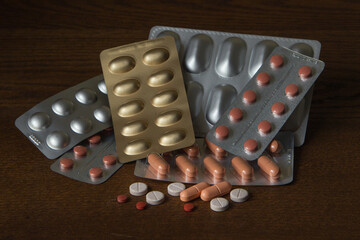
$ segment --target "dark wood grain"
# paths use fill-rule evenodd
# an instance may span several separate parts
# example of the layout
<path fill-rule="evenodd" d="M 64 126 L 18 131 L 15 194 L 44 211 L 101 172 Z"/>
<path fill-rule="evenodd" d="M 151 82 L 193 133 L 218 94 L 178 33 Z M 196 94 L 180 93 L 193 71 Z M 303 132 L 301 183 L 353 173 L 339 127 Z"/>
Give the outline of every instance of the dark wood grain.
<path fill-rule="evenodd" d="M 360 74 L 359 70 L 360 22 L 360 2 L 356 1 L 195 1 L 24 1 L 9 1 L 0 2 L 0 99 L 1 152 L 0 183 L 0 239 L 216 239 L 360 239 L 360 137 Z M 127 204 L 118 204 L 115 200 L 118 194 L 128 192 L 128 187 L 132 182 L 141 180 L 147 183 L 151 188 L 166 192 L 167 183 L 141 179 L 133 175 L 134 163 L 126 164 L 106 183 L 94 186 L 71 180 L 52 172 L 49 168 L 53 161 L 46 159 L 14 126 L 15 119 L 34 105 L 60 91 L 101 73 L 99 53 L 104 49 L 147 39 L 150 28 L 155 25 L 163 25 L 242 33 L 313 39 L 319 40 L 322 44 L 321 58 L 326 64 L 325 70 L 315 85 L 306 141 L 302 147 L 295 149 L 295 181 L 290 185 L 278 187 L 245 187 L 253 195 L 247 203 L 234 204 L 230 210 L 222 213 L 215 213 L 209 209 L 209 203 L 195 200 L 196 211 L 189 213 L 183 212 L 183 204 L 176 198 L 169 198 L 164 204 L 139 212 L 134 204 L 145 197 L 132 198 Z"/>

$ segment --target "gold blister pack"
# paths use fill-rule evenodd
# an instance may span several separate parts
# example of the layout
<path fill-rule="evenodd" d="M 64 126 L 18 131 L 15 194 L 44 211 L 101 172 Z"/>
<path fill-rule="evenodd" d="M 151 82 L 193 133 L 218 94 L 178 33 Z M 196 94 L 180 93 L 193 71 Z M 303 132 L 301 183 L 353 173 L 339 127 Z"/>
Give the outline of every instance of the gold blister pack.
<path fill-rule="evenodd" d="M 192 145 L 195 140 L 189 107 L 178 55 L 174 39 L 170 37 L 164 37 L 140 42 L 105 50 L 101 52 L 100 56 L 105 82 L 107 89 L 115 135 L 116 145 L 119 161 L 123 163 L 144 158 L 150 153 L 155 152 L 161 153 L 186 147 Z"/>

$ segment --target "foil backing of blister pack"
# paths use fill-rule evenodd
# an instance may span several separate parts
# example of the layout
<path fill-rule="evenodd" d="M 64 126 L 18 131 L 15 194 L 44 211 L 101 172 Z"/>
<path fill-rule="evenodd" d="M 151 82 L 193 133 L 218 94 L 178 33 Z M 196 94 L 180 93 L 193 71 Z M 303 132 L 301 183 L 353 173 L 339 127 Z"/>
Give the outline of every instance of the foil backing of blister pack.
<path fill-rule="evenodd" d="M 55 159 L 63 154 L 80 142 L 98 132 L 111 126 L 111 115 L 108 102 L 104 80 L 102 75 L 99 75 L 61 92 L 41 102 L 16 119 L 15 124 L 18 129 L 49 159 Z"/>
<path fill-rule="evenodd" d="M 193 144 L 195 140 L 189 107 L 175 42 L 171 36 L 140 42 L 105 50 L 100 55 L 104 75 L 107 88 L 115 133 L 117 152 L 121 162 L 127 162 L 143 158 L 152 152 L 165 152 L 185 147 Z"/>
<path fill-rule="evenodd" d="M 319 58 L 321 45 L 318 41 L 312 40 L 255 35 L 231 33 L 161 26 L 156 26 L 151 29 L 149 36 L 149 40 L 159 37 L 168 35 L 173 37 L 176 41 L 180 59 L 182 66 L 184 79 L 187 87 L 187 91 L 194 128 L 196 137 L 204 137 L 211 128 L 235 99 L 237 95 L 254 75 L 271 52 L 278 46 L 286 47 L 311 57 Z M 295 146 L 300 146 L 304 143 L 312 95 L 312 88 L 290 118 L 283 128 L 284 131 L 291 131 L 295 133 Z"/>
<path fill-rule="evenodd" d="M 103 157 L 109 155 L 116 157 L 117 156 L 114 135 L 112 131 L 105 130 L 98 134 L 101 138 L 100 142 L 96 144 L 91 144 L 87 139 L 78 145 L 86 148 L 86 155 L 82 156 L 76 155 L 73 150 L 71 150 L 64 154 L 51 165 L 51 170 L 72 179 L 83 182 L 91 184 L 100 184 L 104 182 L 110 178 L 123 164 L 118 161 L 118 158 L 112 165 L 104 164 Z M 67 158 L 73 160 L 73 166 L 69 169 L 65 169 L 61 167 L 60 161 Z M 93 168 L 97 168 L 101 169 L 102 173 L 100 177 L 96 178 L 92 178 L 89 173 L 89 170 Z"/>
<path fill-rule="evenodd" d="M 207 135 L 207 139 L 213 143 L 229 152 L 248 160 L 254 160 L 258 158 L 280 130 L 307 93 L 312 87 L 324 68 L 325 64 L 321 61 L 298 53 L 283 47 L 277 47 L 265 61 L 258 71 L 242 90 L 229 108 L 224 113 L 220 119 L 214 126 Z M 231 121 L 229 112 L 234 108 L 242 109 L 243 115 L 241 120 L 237 122 Z M 226 139 L 219 139 L 216 135 L 216 129 L 220 126 L 225 126 L 229 129 L 229 133 Z M 270 80 L 268 84 L 264 86 L 259 86 L 257 82 L 257 76 L 263 73 L 270 75 Z M 256 101 L 251 104 L 244 102 L 243 96 L 245 92 L 254 91 L 256 95 Z M 271 125 L 271 129 L 267 134 L 263 134 L 258 130 L 259 122 L 267 121 Z M 257 143 L 257 148 L 252 152 L 246 151 L 244 146 L 246 141 L 253 138 Z M 272 111 L 272 106 L 276 103 L 284 103 L 285 109 L 281 115 L 275 115 Z M 311 71 L 311 75 L 303 80 L 299 75 L 299 69 L 305 66 L 310 67 Z M 295 97 L 290 97 L 286 95 L 286 88 L 294 83 L 298 90 Z M 271 60 L 273 56 L 280 56 L 283 62 L 281 66 L 277 68 L 271 67 Z"/>
<path fill-rule="evenodd" d="M 254 169 L 254 174 L 252 180 L 245 180 L 232 168 L 231 160 L 236 156 L 232 154 L 227 154 L 224 158 L 216 160 L 225 168 L 225 177 L 222 179 L 216 179 L 206 170 L 203 163 L 203 159 L 207 156 L 211 156 L 216 158 L 207 147 L 203 138 L 197 138 L 195 143 L 199 146 L 200 153 L 198 157 L 189 159 L 197 168 L 197 172 L 196 177 L 190 178 L 183 174 L 176 165 L 175 160 L 176 156 L 181 154 L 186 156 L 184 152 L 180 151 L 174 151 L 170 157 L 163 157 L 170 165 L 170 172 L 166 175 L 160 175 L 151 167 L 146 159 L 138 160 L 135 167 L 134 175 L 139 177 L 163 181 L 176 182 L 191 183 L 195 184 L 204 181 L 210 184 L 215 184 L 224 180 L 229 182 L 233 185 L 244 186 L 273 186 L 289 184 L 293 181 L 294 157 L 294 136 L 292 132 L 281 132 L 274 138 L 282 144 L 282 149 L 280 153 L 272 155 L 264 152 L 279 166 L 281 172 L 279 179 L 273 180 L 261 171 L 255 160 L 248 162 Z"/>

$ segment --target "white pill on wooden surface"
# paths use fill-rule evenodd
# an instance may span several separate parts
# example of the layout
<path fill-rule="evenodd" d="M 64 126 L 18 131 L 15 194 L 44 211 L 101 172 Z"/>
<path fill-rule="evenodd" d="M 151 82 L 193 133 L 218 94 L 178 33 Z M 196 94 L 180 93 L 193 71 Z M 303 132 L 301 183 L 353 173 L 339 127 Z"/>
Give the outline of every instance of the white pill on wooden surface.
<path fill-rule="evenodd" d="M 165 197 L 163 193 L 159 191 L 153 191 L 149 192 L 146 196 L 146 202 L 151 205 L 158 205 L 162 203 L 164 201 Z"/>
<path fill-rule="evenodd" d="M 239 188 L 232 190 L 230 193 L 230 199 L 235 202 L 243 202 L 247 200 L 249 196 L 248 191 L 244 189 L 240 188 Z"/>
<path fill-rule="evenodd" d="M 129 191 L 131 195 L 136 196 L 142 196 L 146 194 L 148 190 L 148 186 L 144 183 L 140 182 L 136 182 L 132 184 L 131 184 L 129 188 Z"/>
<path fill-rule="evenodd" d="M 177 182 L 169 184 L 167 188 L 168 192 L 169 195 L 174 196 L 180 196 L 180 191 L 181 193 L 184 189 L 185 191 L 186 186 L 184 184 L 179 182 Z"/>
<path fill-rule="evenodd" d="M 229 206 L 229 201 L 227 199 L 219 197 L 220 198 L 215 198 L 210 201 L 210 207 L 213 211 L 220 212 L 227 210 Z"/>

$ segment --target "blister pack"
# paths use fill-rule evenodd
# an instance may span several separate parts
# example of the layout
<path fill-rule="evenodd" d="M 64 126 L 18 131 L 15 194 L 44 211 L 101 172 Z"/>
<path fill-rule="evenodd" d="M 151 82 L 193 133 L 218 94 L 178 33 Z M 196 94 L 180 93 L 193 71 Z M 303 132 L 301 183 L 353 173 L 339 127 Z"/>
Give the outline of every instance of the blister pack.
<path fill-rule="evenodd" d="M 283 47 L 277 47 L 265 61 L 256 74 L 240 92 L 236 99 L 210 131 L 207 135 L 207 139 L 211 142 L 229 152 L 248 160 L 255 160 L 260 156 L 271 141 L 280 130 L 318 78 L 324 67 L 324 62 L 298 53 Z"/>
<path fill-rule="evenodd" d="M 117 150 L 118 155 L 121 162 L 127 162 L 143 158 L 152 152 L 165 152 L 185 147 L 193 144 L 195 140 L 189 107 L 180 65 L 174 39 L 170 36 L 156 39 L 140 42 L 105 50 L 100 55 L 102 67 L 107 88 L 111 112 L 114 126 Z"/>
<path fill-rule="evenodd" d="M 196 137 L 205 137 L 208 132 L 219 119 L 235 99 L 238 94 L 257 71 L 272 51 L 278 46 L 286 47 L 310 57 L 319 58 L 321 45 L 317 40 L 311 40 L 265 36 L 221 32 L 191 29 L 160 26 L 156 26 L 151 29 L 149 36 L 149 40 L 159 37 L 168 35 L 175 38 L 183 71 L 183 76 L 186 84 L 189 103 Z M 283 128 L 284 131 L 291 131 L 295 133 L 295 146 L 301 146 L 305 139 L 308 117 L 310 109 L 312 94 L 312 90 L 310 90 Z"/>
<path fill-rule="evenodd" d="M 83 182 L 91 184 L 101 184 L 110 178 L 123 164 L 119 162 L 117 157 L 114 136 L 113 129 L 107 129 L 95 135 L 76 146 L 71 150 L 66 153 L 51 165 L 51 170 L 67 177 Z"/>
<path fill-rule="evenodd" d="M 282 145 L 281 149 L 276 153 L 264 152 L 262 157 L 257 161 L 247 161 L 234 155 L 227 153 L 221 156 L 215 156 L 203 138 L 197 138 L 194 146 L 189 148 L 160 155 L 154 154 L 149 155 L 147 159 L 138 160 L 136 163 L 134 174 L 139 177 L 158 180 L 175 182 L 192 183 L 206 182 L 210 184 L 215 184 L 223 181 L 227 181 L 233 185 L 246 186 L 269 186 L 290 184 L 293 180 L 294 148 L 294 136 L 292 132 L 281 132 L 276 136 L 275 140 Z"/>
<path fill-rule="evenodd" d="M 62 155 L 77 144 L 100 131 L 109 127 L 112 125 L 110 112 L 103 75 L 99 75 L 61 92 L 41 102 L 16 119 L 15 124 L 18 129 L 49 159 L 54 159 Z"/>

